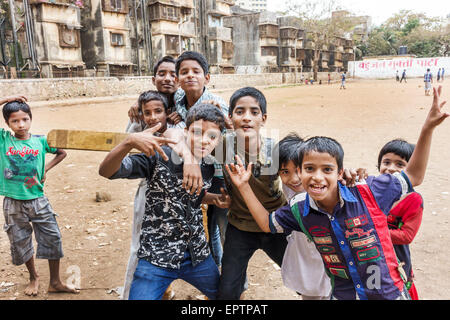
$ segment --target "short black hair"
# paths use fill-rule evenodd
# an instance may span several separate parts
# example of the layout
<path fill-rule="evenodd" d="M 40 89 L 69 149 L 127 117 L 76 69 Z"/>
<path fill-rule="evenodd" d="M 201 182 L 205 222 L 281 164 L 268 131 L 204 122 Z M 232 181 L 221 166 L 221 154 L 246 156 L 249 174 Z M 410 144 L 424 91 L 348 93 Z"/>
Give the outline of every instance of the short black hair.
<path fill-rule="evenodd" d="M 26 113 L 30 116 L 30 119 L 32 119 L 32 115 L 31 110 L 28 104 L 24 102 L 17 101 L 13 101 L 4 105 L 2 110 L 4 119 L 8 124 L 8 121 L 12 113 L 20 111 L 22 111 Z"/>
<path fill-rule="evenodd" d="M 295 132 L 291 132 L 281 140 L 278 143 L 274 148 L 274 156 L 278 156 L 279 160 L 279 170 L 284 165 L 286 165 L 289 161 L 293 161 L 296 167 L 300 165 L 298 161 L 300 148 L 304 140 Z"/>
<path fill-rule="evenodd" d="M 378 157 L 378 162 L 377 167 L 379 171 L 381 163 L 381 162 L 384 155 L 388 153 L 393 153 L 397 155 L 403 159 L 407 162 L 409 162 L 409 160 L 414 150 L 415 146 L 414 144 L 409 143 L 405 140 L 401 139 L 394 139 L 385 144 L 380 151 Z"/>
<path fill-rule="evenodd" d="M 230 98 L 229 109 L 229 115 L 232 116 L 232 114 L 238 100 L 243 97 L 247 96 L 251 96 L 252 97 L 257 101 L 263 115 L 267 113 L 267 102 L 265 97 L 263 93 L 257 89 L 253 87 L 246 87 L 238 89 L 234 92 Z"/>
<path fill-rule="evenodd" d="M 138 101 L 139 112 L 143 113 L 142 112 L 142 109 L 144 104 L 150 101 L 155 101 L 153 100 L 159 101 L 163 104 L 166 114 L 168 111 L 168 101 L 167 97 L 163 94 L 162 94 L 157 91 L 153 90 L 149 90 L 140 94 Z"/>
<path fill-rule="evenodd" d="M 185 51 L 177 58 L 175 66 L 176 74 L 178 77 L 180 71 L 181 63 L 186 60 L 193 60 L 197 61 L 203 70 L 205 76 L 209 73 L 209 69 L 208 62 L 204 56 L 200 53 L 195 51 Z"/>
<path fill-rule="evenodd" d="M 171 56 L 165 56 L 159 60 L 154 67 L 153 71 L 153 75 L 156 76 L 158 69 L 161 64 L 165 62 L 176 64 L 176 63 L 175 59 Z"/>
<path fill-rule="evenodd" d="M 344 151 L 341 145 L 335 139 L 327 137 L 319 136 L 315 136 L 317 137 L 312 137 L 303 142 L 300 148 L 299 154 L 299 158 L 298 162 L 300 167 L 301 167 L 303 160 L 304 156 L 309 153 L 314 151 L 321 153 L 327 153 L 335 159 L 338 166 L 338 171 L 344 168 L 343 167 Z"/>
<path fill-rule="evenodd" d="M 186 128 L 189 129 L 190 125 L 196 121 L 201 120 L 213 122 L 218 125 L 221 132 L 223 132 L 225 128 L 225 121 L 224 116 L 220 109 L 214 105 L 205 103 L 201 103 L 190 108 L 186 116 Z"/>

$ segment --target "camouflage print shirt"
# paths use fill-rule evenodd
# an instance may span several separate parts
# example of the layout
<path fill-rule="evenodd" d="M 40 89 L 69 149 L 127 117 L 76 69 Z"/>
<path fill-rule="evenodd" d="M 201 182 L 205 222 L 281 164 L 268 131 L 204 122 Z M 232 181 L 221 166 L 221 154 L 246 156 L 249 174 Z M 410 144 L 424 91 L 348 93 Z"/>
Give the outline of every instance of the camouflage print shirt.
<path fill-rule="evenodd" d="M 183 174 L 183 163 L 176 155 L 172 155 L 171 148 L 163 146 L 163 150 L 169 156 L 169 161 L 164 161 L 158 153 L 154 156 L 149 157 L 144 154 L 131 155 L 124 158 L 120 168 L 110 179 L 126 178 L 130 179 L 147 178 L 147 185 L 145 209 L 140 236 L 140 246 L 137 254 L 139 259 L 144 259 L 157 266 L 166 268 L 179 269 L 185 252 L 189 250 L 193 267 L 206 259 L 210 253 L 203 225 L 203 220 L 200 205 L 205 192 L 210 187 L 214 172 L 214 166 L 203 161 L 200 165 L 203 177 L 204 185 L 202 193 L 198 196 L 188 194 L 182 186 Z"/>

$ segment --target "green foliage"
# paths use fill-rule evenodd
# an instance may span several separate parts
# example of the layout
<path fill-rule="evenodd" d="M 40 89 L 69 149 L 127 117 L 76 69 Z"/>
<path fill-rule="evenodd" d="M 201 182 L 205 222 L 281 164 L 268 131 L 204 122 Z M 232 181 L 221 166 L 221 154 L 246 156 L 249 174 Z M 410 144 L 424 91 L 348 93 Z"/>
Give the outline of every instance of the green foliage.
<path fill-rule="evenodd" d="M 408 46 L 408 54 L 413 54 L 419 57 L 431 57 L 436 56 L 449 55 L 450 41 L 449 29 L 444 20 L 433 17 L 428 17 L 424 14 L 403 10 L 388 19 L 380 26 L 372 30 L 367 41 L 359 46 L 364 49 L 361 51 L 364 56 L 383 55 L 396 55 L 400 46 Z"/>

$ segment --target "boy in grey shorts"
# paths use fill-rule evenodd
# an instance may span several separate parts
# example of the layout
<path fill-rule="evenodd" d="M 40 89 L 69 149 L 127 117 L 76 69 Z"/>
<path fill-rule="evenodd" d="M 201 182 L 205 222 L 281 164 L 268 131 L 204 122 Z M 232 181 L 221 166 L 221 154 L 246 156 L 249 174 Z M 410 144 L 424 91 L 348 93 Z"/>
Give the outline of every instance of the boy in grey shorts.
<path fill-rule="evenodd" d="M 34 252 L 32 240 L 32 232 L 34 228 L 37 245 L 36 258 L 49 260 L 50 280 L 48 292 L 63 292 L 78 293 L 76 289 L 67 286 L 61 282 L 59 272 L 60 260 L 63 256 L 60 231 L 55 218 L 56 214 L 53 210 L 48 200 L 44 195 L 43 188 L 46 172 L 63 160 L 66 156 L 66 152 L 61 149 L 49 148 L 46 137 L 29 134 L 32 116 L 29 106 L 25 103 L 26 99 L 18 97 L 17 102 L 12 99 L 0 99 L 0 102 L 8 102 L 3 108 L 3 116 L 7 124 L 14 134 L 4 129 L 0 129 L 0 195 L 4 196 L 3 208 L 5 221 L 4 229 L 9 237 L 13 265 L 25 264 L 30 274 L 30 282 L 25 291 L 25 295 L 37 295 L 39 288 L 39 278 L 34 263 Z M 46 165 L 44 155 L 49 152 L 55 154 L 54 158 Z"/>

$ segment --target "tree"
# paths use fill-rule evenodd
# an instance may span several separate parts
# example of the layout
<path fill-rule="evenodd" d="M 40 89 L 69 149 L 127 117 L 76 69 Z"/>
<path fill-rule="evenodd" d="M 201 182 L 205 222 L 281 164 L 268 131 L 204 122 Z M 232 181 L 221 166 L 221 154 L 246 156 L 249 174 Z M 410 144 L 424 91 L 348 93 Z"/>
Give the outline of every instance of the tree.
<path fill-rule="evenodd" d="M 450 51 L 450 26 L 446 25 L 444 20 L 434 17 L 428 17 L 422 13 L 417 13 L 407 10 L 402 10 L 386 20 L 381 26 L 372 30 L 367 41 L 363 45 L 365 55 L 397 55 L 399 46 L 407 46 L 409 54 L 413 54 L 419 57 L 431 57 L 436 56 L 449 55 Z"/>
<path fill-rule="evenodd" d="M 289 0 L 285 14 L 293 15 L 299 19 L 302 26 L 306 31 L 307 39 L 313 44 L 313 67 L 314 79 L 317 80 L 317 73 L 319 69 L 319 62 L 322 52 L 328 50 L 334 43 L 336 37 L 342 37 L 345 33 L 350 31 L 354 26 L 352 19 L 345 14 L 341 16 L 332 18 L 332 12 L 341 9 L 335 0 L 309 0 L 300 2 L 293 0 Z"/>

